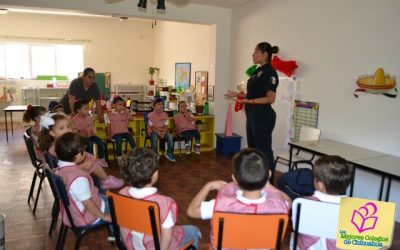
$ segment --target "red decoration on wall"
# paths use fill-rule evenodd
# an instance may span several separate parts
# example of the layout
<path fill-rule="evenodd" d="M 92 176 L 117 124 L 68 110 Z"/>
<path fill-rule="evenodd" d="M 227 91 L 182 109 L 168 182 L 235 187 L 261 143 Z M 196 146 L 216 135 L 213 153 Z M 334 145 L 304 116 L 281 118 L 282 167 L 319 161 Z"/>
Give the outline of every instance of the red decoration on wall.
<path fill-rule="evenodd" d="M 284 61 L 279 58 L 278 56 L 274 56 L 272 59 L 271 64 L 276 70 L 281 72 L 287 76 L 290 77 L 295 73 L 295 70 L 298 66 L 295 60 Z"/>

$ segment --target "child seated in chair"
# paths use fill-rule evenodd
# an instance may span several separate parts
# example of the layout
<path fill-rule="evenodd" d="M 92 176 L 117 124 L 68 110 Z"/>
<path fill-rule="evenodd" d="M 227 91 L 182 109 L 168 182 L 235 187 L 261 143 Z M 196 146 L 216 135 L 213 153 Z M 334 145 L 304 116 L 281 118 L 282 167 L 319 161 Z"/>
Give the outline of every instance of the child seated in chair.
<path fill-rule="evenodd" d="M 114 139 L 116 146 L 116 154 L 119 166 L 122 160 L 122 142 L 124 138 L 127 141 L 132 149 L 136 148 L 136 144 L 132 135 L 128 129 L 129 121 L 133 119 L 132 115 L 127 111 L 124 99 L 119 96 L 114 96 L 112 103 L 113 104 L 114 110 L 108 113 L 108 119 L 106 119 L 108 134 L 108 139 Z"/>
<path fill-rule="evenodd" d="M 340 200 L 350 183 L 352 178 L 353 166 L 344 159 L 338 156 L 323 156 L 316 161 L 313 170 L 315 191 L 313 195 L 307 198 L 318 201 L 340 204 Z M 298 249 L 303 250 L 336 249 L 336 239 L 328 239 L 325 241 L 321 241 L 319 237 L 309 235 L 299 234 L 298 241 Z M 300 214 L 300 221 L 301 219 L 301 212 Z"/>
<path fill-rule="evenodd" d="M 176 130 L 177 135 L 182 136 L 185 142 L 186 154 L 190 154 L 191 152 L 191 147 L 190 142 L 193 136 L 195 139 L 195 152 L 196 154 L 200 154 L 200 134 L 198 128 L 196 127 L 195 120 L 194 116 L 187 109 L 187 105 L 185 101 L 180 101 L 178 104 L 178 111 L 175 115 L 174 118 Z"/>
<path fill-rule="evenodd" d="M 32 139 L 34 146 L 36 157 L 37 159 L 43 163 L 44 163 L 44 158 L 43 151 L 40 149 L 38 139 L 39 141 L 40 127 L 40 117 L 45 114 L 47 111 L 46 107 L 28 105 L 26 110 L 23 115 L 23 122 L 28 123 L 32 122 L 33 120 L 34 124 L 31 129 L 31 134 L 29 135 Z"/>
<path fill-rule="evenodd" d="M 173 139 L 172 135 L 168 131 L 168 115 L 163 109 L 163 101 L 160 99 L 156 99 L 153 104 L 154 111 L 148 114 L 148 133 L 151 139 L 151 146 L 153 151 L 158 155 L 158 139 L 165 139 L 167 143 L 167 151 L 165 151 L 165 156 L 168 160 L 173 162 L 175 161 L 174 154 L 174 148 Z"/>
<path fill-rule="evenodd" d="M 40 148 L 43 152 L 47 151 L 52 158 L 58 158 L 55 149 L 55 141 L 64 134 L 68 132 L 72 132 L 71 121 L 66 115 L 58 113 L 49 114 L 41 116 L 40 126 L 41 128 L 40 132 L 39 141 Z M 91 174 L 100 179 L 101 183 L 102 184 L 98 184 L 104 189 L 114 189 L 119 188 L 123 186 L 123 180 L 107 174 L 101 166 L 98 160 L 96 160 L 92 154 L 86 152 L 86 161 L 81 163 L 79 167 L 84 170 Z"/>
<path fill-rule="evenodd" d="M 75 115 L 71 119 L 78 133 L 82 136 L 86 138 L 87 142 L 87 146 L 86 150 L 93 155 L 94 154 L 93 149 L 94 144 L 98 145 L 97 146 L 99 164 L 103 167 L 109 167 L 105 159 L 105 146 L 103 140 L 94 134 L 93 127 L 93 122 L 92 118 L 89 113 L 88 103 L 84 103 L 80 100 L 76 100 L 74 104 L 74 111 Z"/>
<path fill-rule="evenodd" d="M 200 232 L 197 227 L 190 225 L 176 225 L 177 219 L 177 206 L 174 200 L 168 196 L 160 195 L 155 185 L 158 179 L 159 170 L 158 156 L 151 150 L 147 148 L 141 148 L 135 149 L 129 152 L 123 161 L 122 173 L 126 181 L 131 185 L 120 190 L 120 194 L 138 199 L 142 199 L 157 202 L 160 210 L 161 232 L 161 236 L 160 243 L 161 249 L 168 249 L 175 250 L 185 245 L 192 239 L 194 245 L 197 249 Z M 127 229 L 121 228 L 122 235 L 127 249 L 154 249 L 152 236 L 148 236 L 141 233 L 132 231 L 130 233 Z"/>
<path fill-rule="evenodd" d="M 75 224 L 78 227 L 86 226 L 106 222 L 111 222 L 111 218 L 109 212 L 109 208 L 107 200 L 105 196 L 102 197 L 98 189 L 94 184 L 90 174 L 79 166 L 86 161 L 86 154 L 85 152 L 86 142 L 85 138 L 76 133 L 71 132 L 67 132 L 57 139 L 55 146 L 55 150 L 59 160 L 58 167 L 54 172 L 62 178 L 66 188 L 71 205 L 69 208 Z M 64 224 L 71 225 L 67 216 L 63 216 L 63 220 Z"/>
<path fill-rule="evenodd" d="M 233 158 L 233 172 L 232 176 L 233 182 L 227 183 L 221 180 L 208 182 L 197 194 L 191 202 L 187 210 L 188 217 L 196 218 L 200 218 L 204 220 L 212 218 L 214 211 L 243 213 L 248 214 L 288 214 L 291 203 L 290 198 L 285 194 L 271 185 L 268 181 L 271 173 L 267 159 L 261 151 L 249 148 L 240 150 Z M 218 190 L 217 197 L 209 201 L 205 201 L 211 190 Z"/>

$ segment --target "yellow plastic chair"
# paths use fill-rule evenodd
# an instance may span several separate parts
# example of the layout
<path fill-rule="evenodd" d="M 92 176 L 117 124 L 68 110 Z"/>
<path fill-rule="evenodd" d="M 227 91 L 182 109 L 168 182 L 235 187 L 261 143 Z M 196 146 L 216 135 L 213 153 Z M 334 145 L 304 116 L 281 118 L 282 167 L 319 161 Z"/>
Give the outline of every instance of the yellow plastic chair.
<path fill-rule="evenodd" d="M 217 212 L 214 213 L 212 221 L 212 228 L 213 240 L 211 249 L 218 249 L 218 250 L 227 248 L 232 249 L 281 249 L 281 243 L 284 237 L 284 236 L 288 222 L 288 214 L 244 214 L 224 212 Z"/>
<path fill-rule="evenodd" d="M 108 191 L 107 193 L 115 236 L 118 249 L 126 249 L 126 247 L 121 239 L 120 226 L 130 230 L 139 232 L 153 236 L 155 249 L 160 250 L 160 244 L 159 240 L 161 233 L 161 229 L 159 211 L 159 207 L 156 202 L 136 199 Z M 192 242 L 190 242 L 180 249 L 192 249 Z"/>

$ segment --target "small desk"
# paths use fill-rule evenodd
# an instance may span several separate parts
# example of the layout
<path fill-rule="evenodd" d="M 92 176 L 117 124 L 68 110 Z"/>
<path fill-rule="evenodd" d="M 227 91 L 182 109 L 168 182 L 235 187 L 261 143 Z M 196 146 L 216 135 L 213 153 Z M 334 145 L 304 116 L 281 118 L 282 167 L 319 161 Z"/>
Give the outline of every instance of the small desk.
<path fill-rule="evenodd" d="M 3 109 L 5 116 L 6 135 L 6 139 L 8 143 L 8 128 L 7 113 L 10 113 L 11 119 L 11 126 L 12 136 L 13 134 L 13 122 L 12 113 L 15 112 L 25 112 L 27 109 L 27 105 L 11 105 Z"/>
<path fill-rule="evenodd" d="M 352 181 L 350 185 L 350 196 L 354 195 L 353 194 L 355 173 L 356 168 L 363 169 L 372 172 L 380 174 L 382 178 L 379 200 L 382 196 L 384 179 L 389 173 L 382 170 L 384 167 L 370 163 L 368 160 L 371 160 L 372 163 L 374 159 L 378 159 L 384 157 L 388 157 L 388 155 L 383 153 L 352 145 L 329 139 L 322 139 L 318 141 L 305 141 L 289 142 L 290 150 L 289 166 L 291 165 L 292 159 L 293 149 L 296 148 L 315 154 L 320 155 L 337 155 L 342 157 L 348 161 L 354 164 L 354 170 L 352 176 Z M 392 174 L 397 174 L 396 178 L 400 178 L 400 171 Z M 400 168 L 400 158 L 398 167 Z"/>
<path fill-rule="evenodd" d="M 400 180 L 400 157 L 388 155 L 386 156 L 357 160 L 352 161 L 354 165 L 358 168 L 376 173 L 377 174 L 381 175 L 381 184 L 379 196 L 379 200 L 382 200 L 383 193 L 383 189 L 385 178 L 388 178 L 388 182 L 386 190 L 386 194 L 385 201 L 388 201 L 390 192 L 391 183 L 392 179 Z"/>

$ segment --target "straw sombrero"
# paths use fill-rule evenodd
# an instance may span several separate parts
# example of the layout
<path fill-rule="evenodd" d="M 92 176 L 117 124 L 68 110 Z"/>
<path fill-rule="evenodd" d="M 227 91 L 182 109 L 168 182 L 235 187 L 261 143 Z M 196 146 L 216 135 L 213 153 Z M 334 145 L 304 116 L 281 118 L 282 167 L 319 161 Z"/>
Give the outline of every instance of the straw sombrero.
<path fill-rule="evenodd" d="M 375 72 L 375 74 L 373 75 L 367 75 L 358 77 L 357 82 L 358 87 L 369 90 L 387 90 L 392 89 L 395 87 L 396 83 L 395 79 L 391 76 L 387 74 L 386 76 L 382 68 L 378 68 Z"/>

